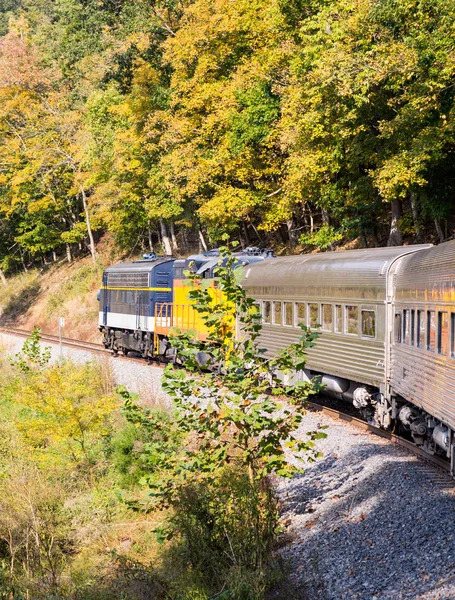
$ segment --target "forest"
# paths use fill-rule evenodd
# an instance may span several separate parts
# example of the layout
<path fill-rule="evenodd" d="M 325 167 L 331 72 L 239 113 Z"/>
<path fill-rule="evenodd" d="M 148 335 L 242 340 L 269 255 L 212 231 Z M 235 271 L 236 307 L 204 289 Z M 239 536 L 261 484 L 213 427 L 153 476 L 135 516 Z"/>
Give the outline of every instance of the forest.
<path fill-rule="evenodd" d="M 95 262 L 97 241 L 108 232 L 120 249 L 130 252 L 151 251 L 182 253 L 195 246 L 206 248 L 217 244 L 227 234 L 244 245 L 270 246 L 279 252 L 333 250 L 337 247 L 393 245 L 450 239 L 455 225 L 453 202 L 455 179 L 454 158 L 455 3 L 439 0 L 0 0 L 0 264 L 2 276 L 32 265 L 90 252 Z"/>

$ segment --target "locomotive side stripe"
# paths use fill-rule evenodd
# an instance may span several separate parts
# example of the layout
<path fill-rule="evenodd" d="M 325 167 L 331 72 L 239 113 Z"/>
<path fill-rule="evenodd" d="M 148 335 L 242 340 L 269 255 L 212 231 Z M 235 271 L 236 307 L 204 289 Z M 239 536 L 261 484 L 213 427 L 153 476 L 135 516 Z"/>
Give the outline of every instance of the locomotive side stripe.
<path fill-rule="evenodd" d="M 114 287 L 102 286 L 102 288 L 100 289 L 109 290 L 134 291 L 156 291 L 171 292 L 173 288 L 165 287 Z"/>

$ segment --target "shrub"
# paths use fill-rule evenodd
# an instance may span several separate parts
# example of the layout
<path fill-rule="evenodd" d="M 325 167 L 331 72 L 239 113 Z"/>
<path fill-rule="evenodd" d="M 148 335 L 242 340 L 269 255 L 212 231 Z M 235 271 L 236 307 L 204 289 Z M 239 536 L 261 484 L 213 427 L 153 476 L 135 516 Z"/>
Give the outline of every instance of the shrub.
<path fill-rule="evenodd" d="M 164 424 L 156 415 L 137 406 L 127 392 L 123 392 L 127 419 L 147 432 L 155 432 L 155 442 L 143 446 L 144 461 L 150 471 L 144 479 L 150 490 L 150 501 L 158 506 L 171 508 L 171 516 L 160 532 L 163 538 L 176 540 L 189 580 L 201 583 L 200 591 L 209 595 L 223 590 L 223 598 L 261 599 L 268 584 L 268 574 L 273 570 L 272 549 L 278 533 L 278 514 L 270 474 L 288 477 L 301 470 L 290 459 L 289 453 L 305 453 L 307 460 L 314 460 L 318 454 L 314 448 L 314 440 L 326 435 L 320 431 L 308 432 L 306 440 L 296 439 L 294 433 L 301 421 L 306 398 L 319 389 L 317 383 L 285 383 L 286 376 L 303 367 L 305 362 L 304 350 L 318 337 L 304 326 L 299 340 L 273 358 L 265 358 L 258 339 L 261 328 L 261 318 L 253 299 L 249 298 L 238 283 L 234 267 L 235 259 L 225 251 L 217 272 L 217 280 L 224 297 L 218 302 L 194 274 L 188 274 L 194 285 L 190 295 L 209 333 L 207 341 L 203 343 L 186 333 L 176 333 L 171 342 L 179 358 L 184 362 L 187 372 L 170 365 L 165 371 L 163 382 L 165 390 L 174 398 L 175 418 Z M 239 317 L 241 336 L 236 339 L 232 325 L 234 310 Z M 282 396 L 287 396 L 290 402 L 283 402 Z"/>

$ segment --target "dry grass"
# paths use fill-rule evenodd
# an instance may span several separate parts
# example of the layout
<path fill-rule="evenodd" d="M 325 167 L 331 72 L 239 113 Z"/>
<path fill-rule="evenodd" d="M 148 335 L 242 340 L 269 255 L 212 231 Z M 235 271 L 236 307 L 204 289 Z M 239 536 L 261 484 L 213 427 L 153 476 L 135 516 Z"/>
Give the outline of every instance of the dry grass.
<path fill-rule="evenodd" d="M 97 294 L 100 287 L 103 268 L 118 261 L 119 257 L 114 255 L 112 247 L 108 244 L 100 247 L 99 262 L 95 267 L 89 257 L 82 258 L 70 264 L 63 262 L 50 266 L 45 272 L 41 273 L 35 270 L 8 278 L 6 286 L 0 286 L 0 319 L 2 323 L 29 329 L 39 325 L 45 333 L 58 333 L 58 318 L 62 315 L 65 319 L 64 335 L 87 341 L 100 341 L 100 335 L 98 331 L 98 305 Z"/>

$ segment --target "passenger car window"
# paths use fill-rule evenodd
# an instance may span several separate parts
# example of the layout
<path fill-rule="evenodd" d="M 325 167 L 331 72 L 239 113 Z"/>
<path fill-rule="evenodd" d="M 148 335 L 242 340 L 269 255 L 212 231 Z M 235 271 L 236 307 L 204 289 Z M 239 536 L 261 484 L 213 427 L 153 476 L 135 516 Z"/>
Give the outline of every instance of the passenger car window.
<path fill-rule="evenodd" d="M 403 310 L 403 327 L 402 342 L 405 344 L 409 344 L 409 310 L 405 309 L 407 310 Z"/>
<path fill-rule="evenodd" d="M 417 340 L 417 346 L 421 348 L 425 348 L 425 311 L 421 310 L 417 310 L 417 323 L 416 330 Z"/>
<path fill-rule="evenodd" d="M 342 332 L 343 324 L 342 326 L 343 321 L 342 316 L 343 314 L 342 309 L 342 305 L 336 305 L 335 308 L 335 331 L 338 332 Z"/>
<path fill-rule="evenodd" d="M 436 344 L 435 317 L 435 311 L 427 311 L 427 350 L 434 352 Z"/>
<path fill-rule="evenodd" d="M 362 334 L 364 336 L 371 337 L 375 338 L 375 312 L 368 310 L 361 310 Z"/>
<path fill-rule="evenodd" d="M 287 326 L 292 326 L 293 324 L 293 306 L 292 302 L 285 302 L 284 305 L 284 317 L 285 319 L 284 324 Z"/>
<path fill-rule="evenodd" d="M 282 303 L 274 300 L 273 305 L 273 323 L 277 325 L 282 325 Z"/>
<path fill-rule="evenodd" d="M 306 324 L 306 307 L 305 303 L 296 303 L 295 306 L 295 310 L 296 320 L 295 324 L 298 326 L 301 323 Z"/>
<path fill-rule="evenodd" d="M 395 314 L 394 323 L 394 339 L 395 343 L 401 343 L 401 335 L 402 331 L 401 322 L 402 322 L 401 313 L 397 313 Z"/>
<path fill-rule="evenodd" d="M 262 317 L 263 323 L 268 324 L 270 324 L 271 320 L 271 302 L 269 301 L 263 301 L 262 306 Z"/>
<path fill-rule="evenodd" d="M 322 304 L 322 329 L 326 331 L 330 331 L 332 330 L 333 318 L 333 306 L 330 304 Z"/>
<path fill-rule="evenodd" d="M 353 334 L 358 334 L 358 306 L 346 305 L 345 311 L 346 325 L 346 333 Z"/>
<path fill-rule="evenodd" d="M 319 306 L 320 305 L 311 303 L 311 304 L 307 305 L 309 306 L 309 325 L 310 327 L 314 327 L 319 324 Z"/>
<path fill-rule="evenodd" d="M 411 331 L 410 336 L 411 336 L 410 341 L 412 346 L 414 346 L 415 342 L 415 310 L 411 310 L 411 320 L 410 327 Z"/>
<path fill-rule="evenodd" d="M 438 353 L 441 354 L 447 355 L 449 346 L 449 335 L 448 316 L 448 312 L 438 312 Z"/>

